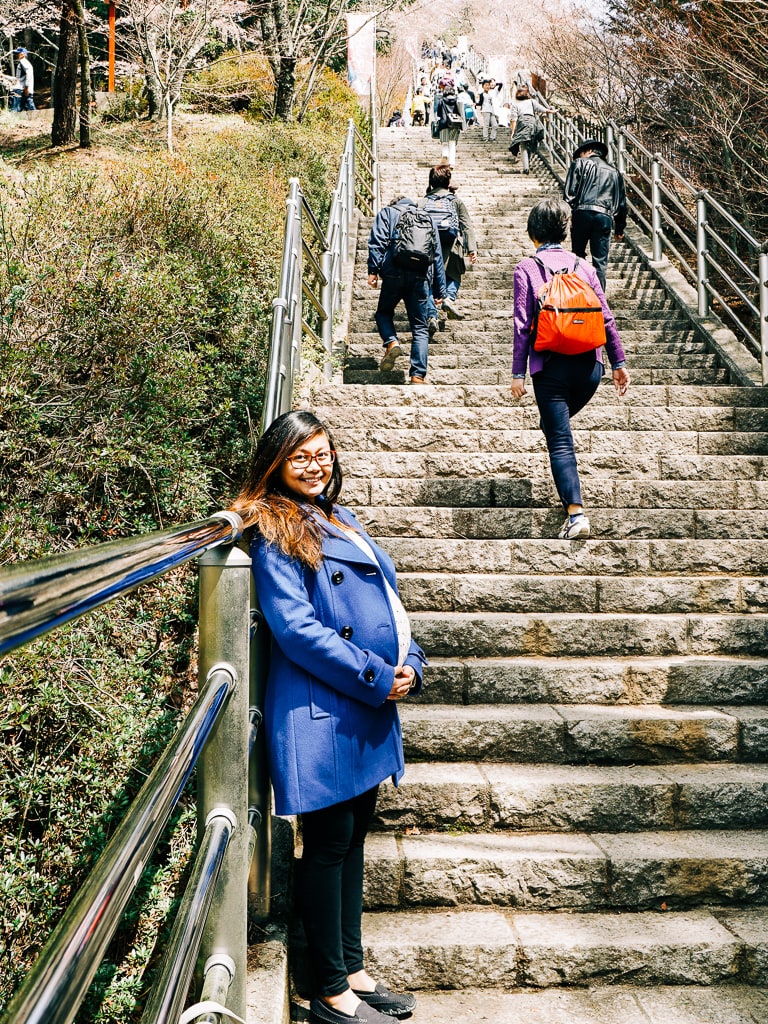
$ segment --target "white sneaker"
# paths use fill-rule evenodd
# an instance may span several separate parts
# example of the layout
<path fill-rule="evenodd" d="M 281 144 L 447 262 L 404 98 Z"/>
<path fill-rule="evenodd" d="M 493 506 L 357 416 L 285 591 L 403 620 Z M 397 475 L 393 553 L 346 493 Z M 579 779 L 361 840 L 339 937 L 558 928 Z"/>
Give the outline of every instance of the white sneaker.
<path fill-rule="evenodd" d="M 590 535 L 590 524 L 588 519 L 582 512 L 573 516 L 568 515 L 558 535 L 559 539 L 587 539 Z"/>

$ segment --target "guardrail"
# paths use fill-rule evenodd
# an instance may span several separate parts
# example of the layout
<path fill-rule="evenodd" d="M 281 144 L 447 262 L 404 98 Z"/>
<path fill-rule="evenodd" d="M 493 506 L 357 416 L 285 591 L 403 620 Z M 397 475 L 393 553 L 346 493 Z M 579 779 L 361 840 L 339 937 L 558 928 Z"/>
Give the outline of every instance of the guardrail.
<path fill-rule="evenodd" d="M 249 852 L 256 844 L 253 832 L 260 816 L 249 806 L 248 758 L 255 736 L 249 725 L 250 558 L 233 545 L 243 526 L 235 513 L 223 512 L 197 523 L 5 568 L 0 572 L 0 652 L 6 653 L 196 557 L 200 559 L 200 616 L 199 697 L 123 819 L 95 867 L 64 914 L 6 1011 L 3 1024 L 70 1024 L 118 927 L 124 910 L 195 766 L 198 770 L 198 815 L 200 838 L 190 880 L 163 965 L 161 981 L 147 1005 L 141 1024 L 177 1023 L 197 960 L 203 975 L 202 1001 L 212 995 L 242 1017 L 245 1013 L 246 957 Z M 260 893 L 263 904 L 269 892 Z"/>
<path fill-rule="evenodd" d="M 141 1024 L 217 1021 L 224 1012 L 246 1017 L 247 921 L 267 914 L 271 892 L 270 788 L 263 735 L 259 730 L 265 686 L 267 631 L 255 629 L 260 619 L 248 555 L 235 545 L 243 529 L 238 515 L 225 511 L 195 523 L 0 569 L 0 656 L 198 557 L 200 567 L 199 696 L 6 1010 L 1 1024 L 70 1024 L 118 927 L 123 912 L 191 774 L 197 766 L 198 843 L 193 865 L 157 981 L 144 1009 Z M 375 125 L 371 149 L 350 121 L 325 233 L 300 190 L 297 178 L 290 181 L 279 295 L 274 304 L 263 426 L 291 407 L 294 373 L 298 367 L 303 333 L 324 344 L 329 372 L 333 317 L 340 305 L 343 262 L 349 258 L 350 227 L 355 206 L 372 215 L 379 205 Z M 203 980 L 198 1003 L 181 1014 L 195 967 Z M 312 310 L 320 322 L 320 336 L 311 325 Z M 307 318 L 303 311 L 303 299 L 310 303 Z"/>
<path fill-rule="evenodd" d="M 705 190 L 699 190 L 659 153 L 652 152 L 627 127 L 619 127 L 614 121 L 600 121 L 568 116 L 556 109 L 545 124 L 545 141 L 555 163 L 565 174 L 574 148 L 587 138 L 598 138 L 607 144 L 609 156 L 624 176 L 628 209 L 635 221 L 651 239 L 653 260 L 659 262 L 667 253 L 697 291 L 697 313 L 703 318 L 713 313 L 730 325 L 736 335 L 760 362 L 763 384 L 768 384 L 768 242 L 760 242 L 719 202 Z"/>
<path fill-rule="evenodd" d="M 262 422 L 265 427 L 279 414 L 291 408 L 293 382 L 300 369 L 302 336 L 307 336 L 325 352 L 324 372 L 327 380 L 332 376 L 332 350 L 333 318 L 341 305 L 343 264 L 349 257 L 350 228 L 355 205 L 371 216 L 378 212 L 379 200 L 378 168 L 375 124 L 373 130 L 373 148 L 369 146 L 350 119 L 336 188 L 333 195 L 327 229 L 323 231 L 318 218 L 302 193 L 299 178 L 290 178 L 279 292 L 273 303 L 269 375 Z"/>

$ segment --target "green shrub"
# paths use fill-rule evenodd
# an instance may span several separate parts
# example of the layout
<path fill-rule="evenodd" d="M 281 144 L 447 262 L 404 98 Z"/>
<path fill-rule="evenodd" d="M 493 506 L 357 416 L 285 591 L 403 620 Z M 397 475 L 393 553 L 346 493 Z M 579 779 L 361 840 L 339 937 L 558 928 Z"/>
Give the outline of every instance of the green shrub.
<path fill-rule="evenodd" d="M 38 163 L 22 182 L 0 181 L 0 558 L 4 563 L 200 518 L 229 502 L 241 477 L 261 412 L 272 298 L 277 291 L 288 177 L 298 175 L 323 219 L 335 181 L 345 129 L 243 125 L 193 135 L 188 129 L 176 155 L 125 152 L 119 125 L 102 130 L 98 162 L 66 154 L 58 164 Z M 188 567 L 27 647 L 0 665 L 0 895 L 0 1013 L 194 697 L 195 571 Z M 188 856 L 192 827 L 183 807 L 164 842 L 172 857 L 150 867 L 78 1021 L 121 1023 L 137 1018 L 165 919 Z M 104 148 L 115 132 L 112 155 Z"/>

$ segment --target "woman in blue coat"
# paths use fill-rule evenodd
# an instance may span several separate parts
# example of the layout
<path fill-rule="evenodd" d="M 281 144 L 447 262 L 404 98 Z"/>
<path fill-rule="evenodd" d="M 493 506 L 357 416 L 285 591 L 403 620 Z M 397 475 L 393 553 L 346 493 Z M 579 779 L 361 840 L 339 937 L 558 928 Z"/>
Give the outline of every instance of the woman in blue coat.
<path fill-rule="evenodd" d="M 254 530 L 251 550 L 256 588 L 262 610 L 273 637 L 265 706 L 265 725 L 277 814 L 301 814 L 303 849 L 299 902 L 318 988 L 309 1008 L 314 1024 L 347 1024 L 351 1021 L 380 1022 L 411 1014 L 416 998 L 377 985 L 364 969 L 361 933 L 364 841 L 373 815 L 379 783 L 390 776 L 396 784 L 405 770 L 397 701 L 420 690 L 424 654 L 411 638 L 407 616 L 397 594 L 394 564 L 360 527 L 352 513 L 336 504 L 343 478 L 330 435 L 320 420 L 305 410 L 283 414 L 269 426 L 258 443 L 247 481 L 233 507 Z"/>

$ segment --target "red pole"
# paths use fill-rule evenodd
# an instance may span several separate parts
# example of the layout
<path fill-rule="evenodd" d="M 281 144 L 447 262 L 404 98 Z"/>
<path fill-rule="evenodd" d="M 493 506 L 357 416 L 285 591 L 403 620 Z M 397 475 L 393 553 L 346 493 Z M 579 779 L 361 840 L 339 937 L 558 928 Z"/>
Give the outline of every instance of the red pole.
<path fill-rule="evenodd" d="M 115 90 L 115 17 L 116 5 L 115 0 L 110 0 L 108 7 L 108 92 L 113 93 Z"/>

